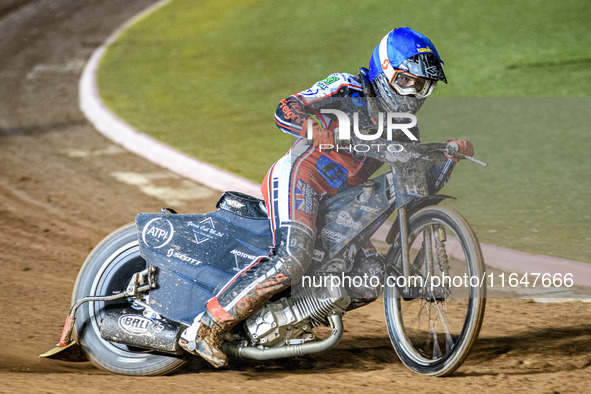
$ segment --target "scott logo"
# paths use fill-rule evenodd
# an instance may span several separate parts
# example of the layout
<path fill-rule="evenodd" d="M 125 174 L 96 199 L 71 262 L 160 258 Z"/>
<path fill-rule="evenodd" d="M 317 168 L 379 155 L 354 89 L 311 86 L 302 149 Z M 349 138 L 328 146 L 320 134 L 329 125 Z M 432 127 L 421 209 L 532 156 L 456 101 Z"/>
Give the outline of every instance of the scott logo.
<path fill-rule="evenodd" d="M 154 218 L 147 223 L 144 228 L 142 232 L 142 239 L 145 244 L 155 249 L 161 248 L 168 244 L 171 241 L 174 234 L 174 230 L 173 226 L 169 220 L 160 218 Z"/>
<path fill-rule="evenodd" d="M 164 329 L 164 327 L 160 322 L 154 321 L 145 317 L 137 315 L 130 314 L 126 314 L 119 317 L 118 322 L 119 327 L 128 334 L 135 335 L 153 336 Z"/>

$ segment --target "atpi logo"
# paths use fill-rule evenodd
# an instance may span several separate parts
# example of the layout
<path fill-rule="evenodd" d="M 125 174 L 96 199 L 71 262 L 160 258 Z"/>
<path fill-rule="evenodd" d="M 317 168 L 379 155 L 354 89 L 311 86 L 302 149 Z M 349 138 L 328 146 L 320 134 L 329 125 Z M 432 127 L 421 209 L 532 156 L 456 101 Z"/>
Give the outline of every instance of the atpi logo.
<path fill-rule="evenodd" d="M 174 234 L 174 230 L 173 226 L 169 220 L 161 218 L 154 218 L 146 224 L 142 232 L 142 239 L 145 244 L 155 249 L 158 249 L 163 247 L 171 241 Z"/>

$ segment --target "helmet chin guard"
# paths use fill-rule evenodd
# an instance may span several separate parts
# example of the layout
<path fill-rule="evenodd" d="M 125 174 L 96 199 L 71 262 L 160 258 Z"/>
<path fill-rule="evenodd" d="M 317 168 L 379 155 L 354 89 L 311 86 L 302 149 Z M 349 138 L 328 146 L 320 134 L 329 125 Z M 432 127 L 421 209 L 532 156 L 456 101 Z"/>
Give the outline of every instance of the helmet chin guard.
<path fill-rule="evenodd" d="M 380 108 L 379 109 L 385 112 L 403 112 L 416 114 L 423 104 L 425 100 L 425 97 L 419 98 L 413 95 L 400 95 L 391 86 L 385 74 L 382 73 L 370 83 L 376 95 L 375 100 Z"/>

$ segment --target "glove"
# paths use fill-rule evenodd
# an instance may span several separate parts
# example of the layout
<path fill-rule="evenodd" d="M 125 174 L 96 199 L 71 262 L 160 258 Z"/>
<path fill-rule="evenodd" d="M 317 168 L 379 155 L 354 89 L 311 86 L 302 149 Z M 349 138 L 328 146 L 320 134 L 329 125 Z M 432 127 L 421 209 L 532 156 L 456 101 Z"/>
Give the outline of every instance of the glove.
<path fill-rule="evenodd" d="M 448 148 L 466 156 L 473 156 L 474 150 L 472 143 L 466 140 L 460 139 L 451 139 L 446 141 Z M 445 154 L 446 157 L 452 160 L 457 163 L 460 159 L 455 157 Z"/>

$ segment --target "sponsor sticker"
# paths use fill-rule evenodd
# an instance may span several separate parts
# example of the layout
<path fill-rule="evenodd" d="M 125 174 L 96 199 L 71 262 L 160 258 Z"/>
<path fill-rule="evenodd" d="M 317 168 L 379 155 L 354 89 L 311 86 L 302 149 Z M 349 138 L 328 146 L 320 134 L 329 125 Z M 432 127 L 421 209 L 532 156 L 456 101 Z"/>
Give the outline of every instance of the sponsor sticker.
<path fill-rule="evenodd" d="M 191 265 L 199 265 L 203 262 L 199 260 L 191 257 L 174 249 L 175 248 L 170 248 L 167 252 L 167 256 Z"/>
<path fill-rule="evenodd" d="M 209 217 L 197 223 L 190 221 L 186 224 L 192 228 L 194 235 L 195 243 L 200 244 L 206 242 L 215 237 L 219 238 L 224 236 L 225 234 L 215 229 L 215 225 L 212 218 Z"/>
<path fill-rule="evenodd" d="M 154 218 L 146 224 L 142 232 L 142 241 L 148 246 L 154 249 L 158 249 L 163 247 L 169 243 L 172 239 L 174 234 L 174 228 L 172 224 L 169 220 L 162 218 Z"/>
<path fill-rule="evenodd" d="M 325 228 L 321 231 L 322 236 L 331 241 L 336 242 L 341 242 L 345 240 L 346 238 L 345 236 L 331 229 Z"/>
<path fill-rule="evenodd" d="M 121 329 L 127 333 L 131 335 L 144 336 L 153 336 L 157 333 L 161 332 L 165 327 L 159 322 L 145 317 L 132 314 L 125 314 L 120 316 L 118 320 L 118 324 Z"/>
<path fill-rule="evenodd" d="M 321 262 L 324 258 L 325 254 L 325 252 L 317 249 L 315 249 L 312 256 L 312 260 L 317 262 Z"/>
<path fill-rule="evenodd" d="M 259 256 L 252 255 L 241 251 L 236 249 L 233 249 L 230 253 L 238 257 L 247 259 L 251 261 L 257 259 Z"/>
<path fill-rule="evenodd" d="M 355 230 L 359 229 L 361 226 L 359 223 L 355 222 L 353 218 L 349 212 L 345 211 L 342 211 L 338 213 L 336 220 L 336 224 L 343 227 L 348 228 Z"/>
<path fill-rule="evenodd" d="M 316 215 L 318 208 L 318 194 L 314 188 L 308 184 L 299 179 L 298 179 L 295 186 L 295 191 L 296 209 L 300 210 L 306 214 Z"/>

